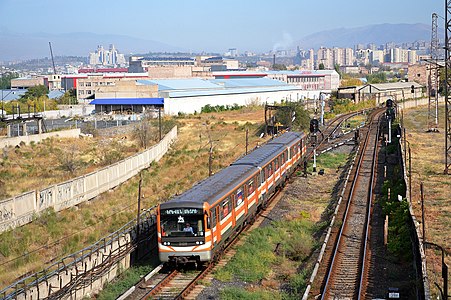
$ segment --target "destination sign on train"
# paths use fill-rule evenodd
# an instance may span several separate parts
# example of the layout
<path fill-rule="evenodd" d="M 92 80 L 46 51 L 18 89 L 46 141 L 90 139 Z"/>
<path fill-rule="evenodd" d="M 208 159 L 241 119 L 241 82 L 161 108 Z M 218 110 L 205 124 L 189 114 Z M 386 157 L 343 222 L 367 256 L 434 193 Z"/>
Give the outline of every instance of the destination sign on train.
<path fill-rule="evenodd" d="M 162 209 L 161 214 L 172 215 L 183 215 L 196 214 L 200 214 L 203 212 L 199 209 L 189 208 L 182 208 L 178 209 L 169 209 L 163 210 Z"/>

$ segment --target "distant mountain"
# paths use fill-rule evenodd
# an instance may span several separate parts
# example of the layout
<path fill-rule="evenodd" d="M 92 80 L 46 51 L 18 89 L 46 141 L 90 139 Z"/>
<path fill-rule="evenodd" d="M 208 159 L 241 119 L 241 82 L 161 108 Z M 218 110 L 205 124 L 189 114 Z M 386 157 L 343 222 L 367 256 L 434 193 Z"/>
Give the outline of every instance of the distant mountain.
<path fill-rule="evenodd" d="M 62 55 L 69 56 L 86 56 L 97 49 L 97 45 L 102 45 L 106 48 L 113 43 L 120 53 L 128 54 L 132 52 L 137 53 L 157 52 L 162 51 L 172 52 L 183 51 L 184 49 L 151 40 L 142 39 L 121 35 L 99 34 L 81 32 L 62 34 L 36 33 L 32 34 L 23 34 L 8 32 L 0 32 L 0 61 L 22 60 L 27 59 L 45 57 L 50 57 L 50 52 L 48 42 L 52 43 L 53 52 L 54 56 Z"/>
<path fill-rule="evenodd" d="M 373 43 L 377 45 L 384 44 L 388 42 L 402 43 L 405 42 L 413 42 L 419 40 L 429 41 L 431 37 L 431 26 L 424 24 L 419 23 L 415 24 L 384 24 L 372 25 L 355 28 L 343 28 L 318 32 L 304 37 L 296 43 L 305 49 L 314 48 L 316 49 L 322 46 L 327 47 L 352 47 L 359 43 L 364 44 Z"/>

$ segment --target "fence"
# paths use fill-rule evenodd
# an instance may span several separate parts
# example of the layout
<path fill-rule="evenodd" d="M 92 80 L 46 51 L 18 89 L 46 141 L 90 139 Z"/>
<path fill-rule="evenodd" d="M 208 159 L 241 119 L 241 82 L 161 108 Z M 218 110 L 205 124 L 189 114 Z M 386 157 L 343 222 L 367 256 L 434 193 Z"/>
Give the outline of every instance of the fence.
<path fill-rule="evenodd" d="M 32 191 L 7 199 L 0 201 L 0 233 L 8 229 L 31 222 L 33 215 L 38 214 L 44 210 L 51 207 L 58 211 L 71 207 L 80 203 L 91 199 L 106 191 L 107 191 L 120 184 L 137 174 L 143 169 L 149 167 L 152 161 L 158 161 L 166 153 L 170 146 L 177 136 L 177 127 L 174 127 L 158 144 L 140 153 L 134 155 L 105 168 L 99 170 L 86 175 L 81 176 L 68 181 L 50 186 L 41 190 Z"/>
<path fill-rule="evenodd" d="M 29 135 L 12 137 L 0 139 L 0 149 L 6 147 L 10 147 L 8 146 L 14 147 L 21 144 L 22 142 L 26 144 L 30 144 L 32 142 L 37 143 L 45 139 L 53 137 L 68 138 L 78 138 L 80 134 L 80 129 L 72 129 L 70 130 L 61 131 L 55 132 L 44 133 L 33 135 Z"/>
<path fill-rule="evenodd" d="M 409 224 L 408 224 L 411 229 L 412 250 L 414 258 L 414 264 L 416 271 L 418 279 L 422 281 L 421 285 L 416 285 L 417 291 L 417 295 L 419 299 L 430 299 L 430 295 L 429 282 L 426 269 L 426 261 L 425 252 L 420 237 L 420 225 L 415 216 L 412 205 L 411 200 L 410 188 L 411 181 L 409 180 L 412 175 L 410 168 L 407 172 L 407 151 L 400 138 L 398 147 L 402 157 L 401 162 L 400 161 L 403 172 L 403 175 L 406 188 L 406 198 L 409 203 L 409 213 L 410 215 Z M 402 140 L 406 140 L 407 137 L 404 135 Z M 409 155 L 409 161 L 411 158 Z"/>
<path fill-rule="evenodd" d="M 94 129 L 99 130 L 109 128 L 125 126 L 132 124 L 135 124 L 139 121 L 135 119 L 133 120 L 100 120 L 94 119 L 90 121 L 82 121 L 74 119 L 45 119 L 43 120 L 45 131 L 49 132 L 59 130 L 64 130 L 78 128 L 84 133 L 88 133 Z M 18 122 L 14 124 L 9 125 L 9 133 L 11 137 L 17 137 L 22 136 L 35 135 L 39 133 L 39 126 L 37 121 L 26 122 L 26 127 L 24 131 L 23 123 Z"/>
<path fill-rule="evenodd" d="M 115 232 L 88 247 L 70 255 L 42 270 L 18 281 L 0 291 L 0 299 L 82 299 L 97 292 L 102 289 L 105 283 L 111 281 L 132 263 L 133 257 L 139 258 L 137 249 L 141 249 L 141 257 L 151 253 L 152 249 L 156 248 L 156 236 L 154 207 L 147 210 L 140 215 L 140 221 L 139 228 L 134 219 Z"/>

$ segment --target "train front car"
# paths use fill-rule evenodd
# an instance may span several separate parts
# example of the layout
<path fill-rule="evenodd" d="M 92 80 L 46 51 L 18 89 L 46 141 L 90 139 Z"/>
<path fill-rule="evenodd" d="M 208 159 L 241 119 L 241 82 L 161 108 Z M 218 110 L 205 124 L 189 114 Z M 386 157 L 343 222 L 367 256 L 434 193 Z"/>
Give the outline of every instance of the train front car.
<path fill-rule="evenodd" d="M 258 182 L 254 177 L 258 174 L 258 169 L 251 166 L 229 166 L 212 176 L 198 183 L 184 193 L 173 198 L 159 206 L 157 216 L 158 244 L 160 261 L 178 264 L 185 264 L 190 262 L 201 263 L 210 261 L 218 252 L 229 237 L 234 234 L 235 230 L 244 220 L 247 214 L 249 201 L 256 201 L 257 196 L 248 186 L 250 182 Z"/>
<path fill-rule="evenodd" d="M 185 201 L 179 201 L 175 200 L 160 204 L 157 216 L 157 221 L 159 257 L 162 262 L 169 262 L 177 264 L 185 264 L 189 262 L 195 262 L 210 260 L 211 243 L 206 242 L 206 231 L 207 217 L 202 203 Z"/>

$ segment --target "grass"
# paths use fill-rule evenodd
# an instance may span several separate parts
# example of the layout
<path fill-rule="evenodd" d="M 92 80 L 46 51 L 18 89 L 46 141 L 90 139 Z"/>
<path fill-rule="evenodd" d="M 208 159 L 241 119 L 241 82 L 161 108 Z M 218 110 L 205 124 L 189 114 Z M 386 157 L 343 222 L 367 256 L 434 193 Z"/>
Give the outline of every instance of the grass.
<path fill-rule="evenodd" d="M 344 153 L 339 153 L 327 152 L 318 156 L 317 157 L 317 168 L 323 168 L 332 170 L 336 169 L 345 165 L 348 157 L 348 154 Z"/>
<path fill-rule="evenodd" d="M 412 205 L 417 219 L 421 221 L 420 188 L 420 183 L 424 182 L 426 236 L 428 241 L 438 244 L 443 247 L 449 252 L 451 248 L 451 240 L 449 237 L 449 228 L 451 211 L 450 196 L 451 175 L 443 175 L 444 165 L 444 118 L 444 106 L 442 103 L 439 108 L 439 129 L 440 133 L 426 133 L 428 111 L 427 106 L 404 111 L 404 125 L 406 128 L 407 138 L 410 143 L 412 156 Z M 440 266 L 440 257 L 435 255 L 433 251 L 427 250 L 426 256 L 428 260 L 427 266 L 430 278 L 438 278 L 441 283 Z M 434 299 L 439 293 L 432 281 L 430 283 Z M 451 260 L 448 254 L 444 259 L 448 266 L 451 265 Z"/>
<path fill-rule="evenodd" d="M 116 230 L 132 219 L 136 217 L 138 182 L 140 178 L 136 177 L 114 189 L 95 198 L 95 200 L 79 204 L 76 209 L 69 209 L 56 213 L 50 210 L 33 222 L 0 235 L 0 288 L 13 282 L 18 277 L 27 272 L 35 272 L 43 269 L 49 260 L 56 260 L 72 252 L 87 246 L 100 238 Z M 240 127 L 236 129 L 230 120 L 248 122 L 250 148 L 261 142 L 256 132 L 264 118 L 264 110 L 246 110 L 202 115 L 195 118 L 191 117 L 177 119 L 180 123 L 178 140 L 173 146 L 171 151 L 157 163 L 153 163 L 149 169 L 142 171 L 143 179 L 141 208 L 148 208 L 190 188 L 194 183 L 208 176 L 208 133 L 215 141 L 213 168 L 214 172 L 229 164 L 244 152 L 245 135 Z M 36 151 L 42 151 L 50 158 L 59 146 L 58 140 L 47 140 L 34 146 Z M 218 121 L 224 121 L 226 125 L 213 129 L 205 125 L 213 114 Z M 8 158 L 0 161 L 16 167 L 18 158 L 9 151 Z M 94 151 L 95 146 L 89 145 L 87 152 Z M 43 164 L 38 158 L 37 163 Z M 23 152 L 22 147 L 17 152 Z"/>
<path fill-rule="evenodd" d="M 268 291 L 260 289 L 251 290 L 247 290 L 242 288 L 232 287 L 227 287 L 220 292 L 220 299 L 225 300 L 234 300 L 238 299 L 249 300 L 279 300 L 284 299 L 282 295 L 275 291 Z"/>
<path fill-rule="evenodd" d="M 104 300 L 113 300 L 118 298 L 122 294 L 126 291 L 132 286 L 136 284 L 140 279 L 151 271 L 152 271 L 153 267 L 151 264 L 142 264 L 144 265 L 130 267 L 130 268 L 124 271 L 112 282 L 105 285 L 103 290 L 99 294 L 95 299 Z"/>
<path fill-rule="evenodd" d="M 118 161 L 139 151 L 139 147 L 137 147 L 130 136 L 125 135 L 107 139 L 100 137 L 89 139 L 66 139 L 50 138 L 36 144 L 28 145 L 21 145 L 20 148 L 5 148 L 0 161 L 1 170 L 0 175 L 0 181 L 4 183 L 4 188 L 0 188 L 0 200 L 29 191 L 44 188 L 50 185 L 82 175 Z"/>
<path fill-rule="evenodd" d="M 288 282 L 291 288 L 291 293 L 285 293 L 284 298 L 289 297 L 295 297 L 305 286 L 305 282 L 309 275 L 305 272 L 296 273 L 295 266 L 300 264 L 303 260 L 307 258 L 316 244 L 312 237 L 312 234 L 315 227 L 313 222 L 302 217 L 289 221 L 281 221 L 275 222 L 270 226 L 256 229 L 247 235 L 245 243 L 237 249 L 236 253 L 229 263 L 225 267 L 220 269 L 215 272 L 215 278 L 221 281 L 227 282 L 238 281 L 248 283 L 258 284 L 264 282 L 263 286 L 267 286 L 267 290 L 263 290 L 259 289 L 251 292 L 241 289 L 231 289 L 221 293 L 221 300 L 224 292 L 225 299 L 233 299 L 226 297 L 242 296 L 246 299 L 261 299 L 257 297 L 265 297 L 273 295 L 273 290 L 278 289 L 280 284 L 278 281 Z"/>

